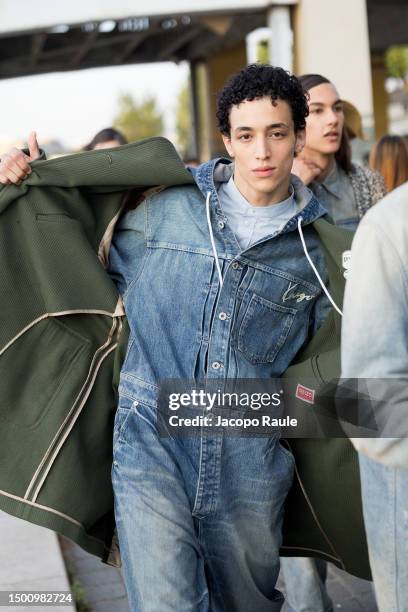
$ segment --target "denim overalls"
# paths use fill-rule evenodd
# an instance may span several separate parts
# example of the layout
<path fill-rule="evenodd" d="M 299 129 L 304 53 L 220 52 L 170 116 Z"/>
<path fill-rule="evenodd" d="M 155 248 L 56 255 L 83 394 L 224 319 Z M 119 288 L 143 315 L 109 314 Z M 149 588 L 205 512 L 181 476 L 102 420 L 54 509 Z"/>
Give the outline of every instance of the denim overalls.
<path fill-rule="evenodd" d="M 275 585 L 279 569 L 279 552 L 284 501 L 292 481 L 294 467 L 292 454 L 279 443 L 278 437 L 240 437 L 202 427 L 188 437 L 160 437 L 156 422 L 159 385 L 164 379 L 210 379 L 222 385 L 226 379 L 279 378 L 323 321 L 330 307 L 306 258 L 298 231 L 299 216 L 308 253 L 324 282 L 327 278 L 323 254 L 311 223 L 327 212 L 295 176 L 291 178 L 299 211 L 281 231 L 263 239 L 242 253 L 217 198 L 217 184 L 230 178 L 233 166 L 226 160 L 213 160 L 195 170 L 196 186 L 170 187 L 145 199 L 140 206 L 124 215 L 116 228 L 110 254 L 110 271 L 122 295 L 130 328 L 129 344 L 120 379 L 119 404 L 115 421 L 113 479 L 117 528 L 131 610 L 140 612 L 263 612 L 280 610 L 283 600 Z"/>

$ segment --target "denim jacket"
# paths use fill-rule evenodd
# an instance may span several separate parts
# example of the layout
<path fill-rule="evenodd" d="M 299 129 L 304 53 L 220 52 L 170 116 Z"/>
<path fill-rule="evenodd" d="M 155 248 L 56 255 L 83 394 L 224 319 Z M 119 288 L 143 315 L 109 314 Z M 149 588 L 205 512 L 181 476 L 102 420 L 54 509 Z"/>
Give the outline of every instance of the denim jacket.
<path fill-rule="evenodd" d="M 158 386 L 163 379 L 244 378 L 279 377 L 287 368 L 303 345 L 310 339 L 327 315 L 329 304 L 305 255 L 297 226 L 300 217 L 307 250 L 323 281 L 327 279 L 324 258 L 317 234 L 311 223 L 327 212 L 298 178 L 291 176 L 298 211 L 283 228 L 242 251 L 223 213 L 217 194 L 218 183 L 229 180 L 234 166 L 225 159 L 216 159 L 202 165 L 194 171 L 196 185 L 171 187 L 147 197 L 137 208 L 126 213 L 117 225 L 110 253 L 110 271 L 123 298 L 130 329 L 128 349 L 121 373 L 119 393 L 154 406 L 157 402 Z"/>

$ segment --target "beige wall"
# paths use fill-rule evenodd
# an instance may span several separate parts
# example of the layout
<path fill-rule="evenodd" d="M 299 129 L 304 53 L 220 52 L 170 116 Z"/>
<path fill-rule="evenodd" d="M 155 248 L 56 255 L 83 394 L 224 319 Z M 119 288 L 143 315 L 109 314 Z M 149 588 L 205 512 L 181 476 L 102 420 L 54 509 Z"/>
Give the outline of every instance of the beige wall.
<path fill-rule="evenodd" d="M 301 0 L 293 10 L 293 24 L 295 35 L 295 57 L 294 70 L 297 74 L 320 73 L 335 83 L 341 96 L 356 105 L 362 114 L 365 126 L 371 125 L 373 114 L 373 104 L 370 55 L 368 33 L 366 0 Z"/>

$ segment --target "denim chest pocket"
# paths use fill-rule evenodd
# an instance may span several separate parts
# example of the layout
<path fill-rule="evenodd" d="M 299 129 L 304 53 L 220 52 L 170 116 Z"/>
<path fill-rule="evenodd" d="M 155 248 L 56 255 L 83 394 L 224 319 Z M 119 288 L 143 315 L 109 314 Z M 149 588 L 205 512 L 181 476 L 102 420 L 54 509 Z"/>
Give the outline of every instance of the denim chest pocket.
<path fill-rule="evenodd" d="M 253 294 L 247 308 L 239 329 L 237 344 L 238 351 L 239 349 L 252 364 L 268 363 L 272 363 L 285 342 L 289 334 L 294 322 L 297 313 L 296 309 L 274 303 L 258 295 Z"/>

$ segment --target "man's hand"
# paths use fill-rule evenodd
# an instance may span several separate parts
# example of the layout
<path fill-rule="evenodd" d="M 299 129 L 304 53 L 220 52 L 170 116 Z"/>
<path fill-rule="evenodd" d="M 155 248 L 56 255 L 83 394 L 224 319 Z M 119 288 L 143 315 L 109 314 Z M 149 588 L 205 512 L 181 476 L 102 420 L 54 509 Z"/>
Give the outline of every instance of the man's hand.
<path fill-rule="evenodd" d="M 32 171 L 29 164 L 40 156 L 40 154 L 35 132 L 31 132 L 28 139 L 29 156 L 22 151 L 16 148 L 13 148 L 3 155 L 0 162 L 0 184 L 20 184 Z"/>
<path fill-rule="evenodd" d="M 314 180 L 321 174 L 321 168 L 311 161 L 304 157 L 301 156 L 294 158 L 292 169 L 292 173 L 299 177 L 305 185 L 308 185 Z"/>

